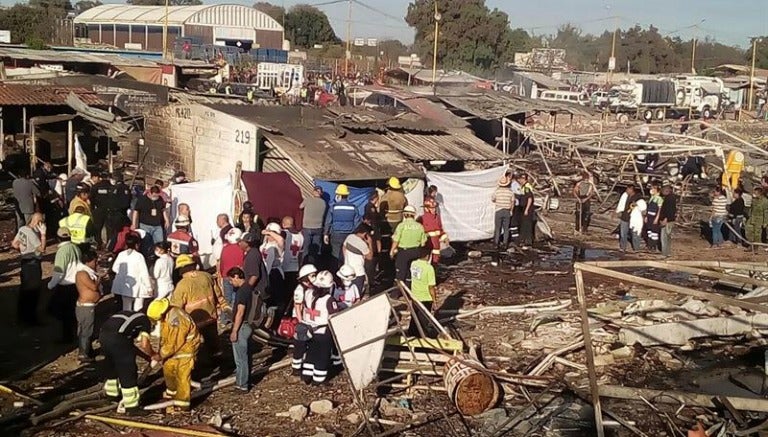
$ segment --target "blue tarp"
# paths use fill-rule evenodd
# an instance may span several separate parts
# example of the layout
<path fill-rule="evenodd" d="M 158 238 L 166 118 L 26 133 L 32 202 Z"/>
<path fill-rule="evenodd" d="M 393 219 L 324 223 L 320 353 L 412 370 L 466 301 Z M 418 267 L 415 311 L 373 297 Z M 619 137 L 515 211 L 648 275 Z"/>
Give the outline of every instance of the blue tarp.
<path fill-rule="evenodd" d="M 357 207 L 361 220 L 364 214 L 365 207 L 376 188 L 371 187 L 358 188 L 356 187 L 348 186 L 350 193 L 349 200 Z M 332 182 L 320 180 L 314 180 L 315 186 L 321 187 L 324 192 L 323 196 L 328 204 L 329 208 L 331 208 L 335 202 L 335 192 L 336 188 L 339 184 Z M 355 223 L 356 227 L 359 223 Z"/>

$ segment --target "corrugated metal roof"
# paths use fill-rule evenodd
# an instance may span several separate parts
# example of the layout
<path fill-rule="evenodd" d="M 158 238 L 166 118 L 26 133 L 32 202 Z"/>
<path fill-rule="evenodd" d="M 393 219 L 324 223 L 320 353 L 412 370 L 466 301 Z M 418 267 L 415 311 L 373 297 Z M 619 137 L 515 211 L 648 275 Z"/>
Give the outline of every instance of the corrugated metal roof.
<path fill-rule="evenodd" d="M 50 105 L 62 106 L 66 106 L 66 98 L 72 91 L 85 103 L 90 106 L 107 106 L 111 104 L 91 90 L 87 88 L 58 86 L 15 84 L 0 84 L 0 106 Z"/>
<path fill-rule="evenodd" d="M 31 50 L 33 49 L 10 47 L 0 47 L 0 58 L 17 59 L 38 62 L 59 63 L 63 64 L 78 63 L 85 63 L 122 66 L 153 67 L 159 66 L 156 62 L 143 59 L 125 57 L 115 54 L 99 53 L 101 54 L 86 53 L 78 51 Z"/>
<path fill-rule="evenodd" d="M 268 15 L 251 7 L 233 4 L 214 4 L 212 5 L 178 6 L 168 6 L 167 11 L 167 23 L 172 26 L 181 26 L 185 24 L 197 24 L 215 26 L 230 26 L 251 29 L 283 31 L 281 24 Z M 161 26 L 166 22 L 166 6 L 145 6 L 121 4 L 109 4 L 95 7 L 83 12 L 74 19 L 75 24 L 143 24 Z"/>
<path fill-rule="evenodd" d="M 452 129 L 449 133 L 441 134 L 422 135 L 405 132 L 390 132 L 388 136 L 396 148 L 411 159 L 417 161 L 430 161 L 434 160 L 455 161 L 485 161 L 502 160 L 506 157 L 503 152 L 494 148 L 478 138 L 468 130 L 460 129 Z"/>
<path fill-rule="evenodd" d="M 335 181 L 374 180 L 385 179 L 392 176 L 403 177 L 422 177 L 421 170 L 385 142 L 381 142 L 379 135 L 369 135 L 347 134 L 340 138 L 336 136 L 332 130 L 324 129 L 319 130 L 307 129 L 297 135 L 293 133 L 290 137 L 272 134 L 265 134 L 269 146 L 279 149 L 282 153 L 278 155 L 277 160 L 283 160 L 286 165 L 273 164 L 275 168 L 280 168 L 295 177 L 299 172 L 312 178 Z M 289 170 L 288 164 L 296 165 L 297 169 Z"/>
<path fill-rule="evenodd" d="M 567 89 L 570 87 L 565 83 L 557 80 L 549 76 L 542 73 L 536 72 L 531 72 L 517 71 L 512 74 L 514 75 L 518 75 L 528 79 L 548 89 Z"/>
<path fill-rule="evenodd" d="M 478 82 L 483 82 L 487 80 L 462 71 L 452 71 L 436 70 L 435 82 L 439 84 L 472 84 Z M 398 67 L 388 71 L 387 74 L 400 74 L 409 75 L 419 81 L 429 83 L 433 82 L 432 69 L 402 67 Z"/>

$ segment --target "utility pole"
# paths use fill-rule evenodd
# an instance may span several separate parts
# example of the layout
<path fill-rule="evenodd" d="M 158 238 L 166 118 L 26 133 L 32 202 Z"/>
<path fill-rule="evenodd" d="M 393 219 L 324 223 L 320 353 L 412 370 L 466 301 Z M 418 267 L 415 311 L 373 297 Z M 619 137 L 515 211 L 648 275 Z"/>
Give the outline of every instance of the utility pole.
<path fill-rule="evenodd" d="M 607 79 L 608 84 L 612 84 L 613 74 L 616 67 L 616 61 L 615 54 L 618 25 L 617 18 L 619 17 L 614 16 L 614 29 L 612 38 L 612 42 L 611 55 L 609 60 L 608 71 L 608 81 Z"/>
<path fill-rule="evenodd" d="M 691 73 L 695 75 L 696 74 L 695 63 L 695 58 L 697 41 L 696 36 L 694 36 L 692 42 L 692 54 L 691 69 Z"/>
<path fill-rule="evenodd" d="M 759 38 L 755 37 L 752 42 L 752 57 L 751 66 L 750 81 L 748 98 L 748 102 L 747 111 L 750 111 L 752 109 L 754 94 L 754 89 L 755 85 L 754 83 L 755 77 L 756 55 L 756 50 L 758 39 Z"/>
<path fill-rule="evenodd" d="M 168 26 L 169 4 L 169 0 L 165 0 L 165 11 L 163 31 L 163 59 L 167 61 L 169 57 L 168 54 Z"/>
<path fill-rule="evenodd" d="M 351 57 L 351 33 L 352 11 L 352 0 L 348 0 L 348 14 L 346 34 L 346 38 L 347 40 L 346 45 L 345 68 L 345 76 L 348 76 L 349 72 L 349 65 Z"/>
<path fill-rule="evenodd" d="M 434 0 L 434 17 L 435 21 L 434 40 L 433 54 L 432 71 L 432 77 L 433 95 L 436 95 L 437 77 L 436 70 L 437 72 L 437 55 L 438 47 L 439 27 L 439 23 L 441 19 L 441 15 L 438 10 L 438 4 L 437 0 Z"/>

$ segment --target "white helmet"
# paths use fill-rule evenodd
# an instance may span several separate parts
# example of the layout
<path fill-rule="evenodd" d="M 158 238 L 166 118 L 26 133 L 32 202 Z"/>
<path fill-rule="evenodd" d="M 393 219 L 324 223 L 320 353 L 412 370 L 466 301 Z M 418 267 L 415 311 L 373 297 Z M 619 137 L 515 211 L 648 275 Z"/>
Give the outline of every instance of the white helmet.
<path fill-rule="evenodd" d="M 332 273 L 326 270 L 325 270 L 318 273 L 313 283 L 315 287 L 323 289 L 327 289 L 333 287 L 334 281 Z"/>
<path fill-rule="evenodd" d="M 342 265 L 340 269 L 338 270 L 337 275 L 340 279 L 350 281 L 354 280 L 357 277 L 353 268 L 346 264 Z"/>
<path fill-rule="evenodd" d="M 242 239 L 243 231 L 238 228 L 231 228 L 233 229 L 229 230 L 225 236 L 226 241 L 231 244 L 236 244 Z"/>
<path fill-rule="evenodd" d="M 312 264 L 307 264 L 303 266 L 302 266 L 300 270 L 299 271 L 299 278 L 302 279 L 313 273 L 317 273 L 317 268 Z"/>

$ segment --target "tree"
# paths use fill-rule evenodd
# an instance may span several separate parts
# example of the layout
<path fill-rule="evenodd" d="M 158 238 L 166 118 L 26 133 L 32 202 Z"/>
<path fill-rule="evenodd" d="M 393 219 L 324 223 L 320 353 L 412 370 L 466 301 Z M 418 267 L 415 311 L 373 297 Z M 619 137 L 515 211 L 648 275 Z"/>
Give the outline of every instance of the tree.
<path fill-rule="evenodd" d="M 277 22 L 282 23 L 286 13 L 286 11 L 284 7 L 272 4 L 268 2 L 256 2 L 253 7 L 258 10 L 268 15 L 277 21 Z"/>
<path fill-rule="evenodd" d="M 161 6 L 165 5 L 165 0 L 127 0 L 128 4 L 136 5 L 153 6 Z M 203 0 L 170 0 L 169 4 L 173 6 L 201 5 Z"/>
<path fill-rule="evenodd" d="M 756 68 L 768 69 L 768 35 L 759 38 L 755 47 L 755 64 Z M 751 65 L 752 59 L 752 45 L 753 39 L 750 42 L 750 48 L 747 56 L 749 65 Z"/>
<path fill-rule="evenodd" d="M 285 17 L 285 34 L 292 42 L 294 46 L 299 47 L 310 48 L 317 44 L 329 44 L 339 43 L 340 39 L 336 36 L 326 14 L 317 8 L 309 5 L 296 5 L 289 10 Z"/>
<path fill-rule="evenodd" d="M 97 0 L 81 0 L 74 4 L 75 13 L 79 14 L 94 7 L 102 5 L 102 2 Z"/>
<path fill-rule="evenodd" d="M 55 22 L 52 16 L 47 13 L 43 8 L 21 4 L 16 4 L 13 7 L 0 11 L 0 28 L 9 30 L 11 34 L 12 43 L 21 43 L 32 42 L 37 46 L 39 42 L 46 42 L 51 41 L 54 32 Z"/>
<path fill-rule="evenodd" d="M 438 7 L 441 18 L 439 25 L 437 64 L 447 69 L 460 69 L 472 71 L 479 71 L 495 69 L 503 64 L 504 60 L 512 55 L 511 44 L 520 34 L 513 35 L 509 25 L 508 15 L 498 9 L 490 10 L 486 7 L 484 0 L 441 0 Z M 416 30 L 414 49 L 425 60 L 430 63 L 433 56 L 435 17 L 435 0 L 414 0 L 409 6 L 405 19 L 408 24 Z"/>

